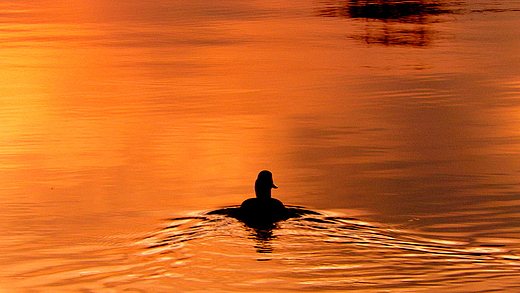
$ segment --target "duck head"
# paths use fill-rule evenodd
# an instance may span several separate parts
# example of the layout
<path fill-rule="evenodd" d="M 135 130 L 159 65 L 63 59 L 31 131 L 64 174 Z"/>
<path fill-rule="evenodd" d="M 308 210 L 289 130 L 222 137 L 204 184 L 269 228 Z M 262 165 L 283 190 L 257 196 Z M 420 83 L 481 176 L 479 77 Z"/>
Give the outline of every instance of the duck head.
<path fill-rule="evenodd" d="M 274 188 L 279 188 L 275 185 L 274 185 L 272 172 L 265 170 L 259 173 L 255 183 L 255 189 L 256 197 L 259 198 L 271 198 L 271 189 Z"/>

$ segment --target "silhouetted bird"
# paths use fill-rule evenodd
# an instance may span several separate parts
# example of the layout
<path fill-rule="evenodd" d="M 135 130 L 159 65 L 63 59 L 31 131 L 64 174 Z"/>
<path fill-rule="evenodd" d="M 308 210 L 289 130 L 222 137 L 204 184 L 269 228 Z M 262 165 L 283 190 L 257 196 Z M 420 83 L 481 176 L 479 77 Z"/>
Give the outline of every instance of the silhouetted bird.
<path fill-rule="evenodd" d="M 288 219 L 291 215 L 282 202 L 277 199 L 271 197 L 271 188 L 278 188 L 273 181 L 273 176 L 270 171 L 264 170 L 259 173 L 255 185 L 256 198 L 250 198 L 244 201 L 241 205 L 238 212 L 237 218 L 241 220 L 251 227 L 263 226 L 275 223 L 275 222 Z"/>

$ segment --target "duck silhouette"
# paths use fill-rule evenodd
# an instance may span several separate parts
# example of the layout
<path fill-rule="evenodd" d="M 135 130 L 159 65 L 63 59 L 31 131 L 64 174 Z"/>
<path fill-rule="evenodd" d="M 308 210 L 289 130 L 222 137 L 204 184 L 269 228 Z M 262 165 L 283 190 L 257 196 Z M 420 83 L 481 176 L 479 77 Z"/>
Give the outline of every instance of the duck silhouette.
<path fill-rule="evenodd" d="M 304 215 L 322 215 L 318 212 L 306 209 L 299 206 L 286 206 L 279 200 L 271 197 L 271 193 L 272 189 L 279 188 L 274 184 L 272 172 L 265 170 L 259 173 L 255 183 L 255 188 L 256 198 L 250 198 L 246 200 L 239 206 L 232 206 L 207 212 L 206 215 L 222 215 L 234 218 L 242 222 L 251 228 L 258 229 L 265 231 L 276 228 L 276 222 L 300 217 Z"/>
<path fill-rule="evenodd" d="M 271 172 L 267 170 L 264 170 L 259 173 L 255 183 L 255 190 L 256 198 L 250 198 L 246 200 L 241 204 L 236 216 L 237 218 L 245 223 L 249 226 L 261 226 L 265 224 L 272 224 L 276 222 L 290 218 L 291 214 L 280 200 L 271 197 L 271 190 L 278 188 L 273 181 L 273 176 Z"/>

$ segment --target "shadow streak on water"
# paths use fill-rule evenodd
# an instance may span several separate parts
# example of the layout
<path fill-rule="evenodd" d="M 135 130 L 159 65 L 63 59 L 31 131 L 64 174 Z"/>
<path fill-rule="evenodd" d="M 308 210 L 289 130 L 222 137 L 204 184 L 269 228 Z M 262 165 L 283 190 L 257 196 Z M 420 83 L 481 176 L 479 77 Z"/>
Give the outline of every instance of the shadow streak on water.
<path fill-rule="evenodd" d="M 322 2 L 325 7 L 318 10 L 319 16 L 375 19 L 385 21 L 392 21 L 416 23 L 424 23 L 432 21 L 427 17 L 454 12 L 446 7 L 445 1 L 435 1 L 413 0 L 409 1 L 391 0 L 377 0 L 367 1 L 351 0 L 349 1 L 326 1 Z"/>
<path fill-rule="evenodd" d="M 454 10 L 449 8 L 445 1 L 432 0 L 428 1 L 424 0 L 410 0 L 406 1 L 394 0 L 346 0 L 342 1 L 330 0 L 320 2 L 320 6 L 317 10 L 317 15 L 324 17 L 336 17 L 360 20 L 364 20 L 365 27 L 362 33 L 352 35 L 351 38 L 362 41 L 367 44 L 379 44 L 389 46 L 403 46 L 422 47 L 430 45 L 435 36 L 435 31 L 431 28 L 431 24 L 439 21 L 438 16 L 455 13 Z"/>

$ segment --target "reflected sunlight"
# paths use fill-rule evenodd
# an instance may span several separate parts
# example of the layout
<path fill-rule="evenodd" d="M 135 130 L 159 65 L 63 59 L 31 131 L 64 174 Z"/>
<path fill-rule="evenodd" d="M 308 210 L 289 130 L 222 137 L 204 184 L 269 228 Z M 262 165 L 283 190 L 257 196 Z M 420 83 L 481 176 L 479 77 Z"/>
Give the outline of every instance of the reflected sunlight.
<path fill-rule="evenodd" d="M 518 1 L 425 1 L 421 0 L 219 1 L 20 1 L 8 0 L 0 3 L 0 194 L 1 211 L 0 286 L 18 291 L 59 292 L 144 291 L 175 288 L 188 292 L 203 288 L 213 292 L 257 292 L 271 286 L 275 292 L 373 290 L 404 292 L 437 289 L 452 293 L 472 282 L 493 291 L 517 291 L 520 226 L 518 173 L 520 145 Z M 290 208 L 308 211 L 265 228 L 249 229 L 234 217 L 214 211 L 229 210 L 255 194 L 254 185 L 259 170 L 271 169 L 280 188 L 272 193 Z"/>

